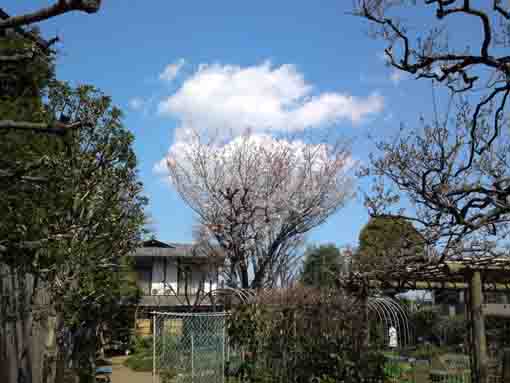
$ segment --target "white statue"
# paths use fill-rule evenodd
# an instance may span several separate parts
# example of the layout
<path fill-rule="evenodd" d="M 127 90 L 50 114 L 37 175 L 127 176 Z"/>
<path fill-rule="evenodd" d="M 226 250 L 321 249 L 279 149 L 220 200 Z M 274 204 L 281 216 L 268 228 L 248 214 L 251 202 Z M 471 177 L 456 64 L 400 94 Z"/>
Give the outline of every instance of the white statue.
<path fill-rule="evenodd" d="M 392 325 L 389 329 L 389 347 L 395 348 L 398 347 L 397 332 L 396 328 L 393 326 Z"/>

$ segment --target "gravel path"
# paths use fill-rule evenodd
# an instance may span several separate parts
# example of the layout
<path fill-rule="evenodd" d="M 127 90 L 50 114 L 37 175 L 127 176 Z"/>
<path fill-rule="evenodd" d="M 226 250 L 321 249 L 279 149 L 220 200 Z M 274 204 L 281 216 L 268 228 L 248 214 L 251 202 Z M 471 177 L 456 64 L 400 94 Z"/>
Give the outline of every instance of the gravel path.
<path fill-rule="evenodd" d="M 122 364 L 127 357 L 119 356 L 121 357 L 114 357 L 111 359 L 112 363 L 112 383 L 152 383 L 152 372 L 135 372 L 130 369 L 126 367 Z"/>

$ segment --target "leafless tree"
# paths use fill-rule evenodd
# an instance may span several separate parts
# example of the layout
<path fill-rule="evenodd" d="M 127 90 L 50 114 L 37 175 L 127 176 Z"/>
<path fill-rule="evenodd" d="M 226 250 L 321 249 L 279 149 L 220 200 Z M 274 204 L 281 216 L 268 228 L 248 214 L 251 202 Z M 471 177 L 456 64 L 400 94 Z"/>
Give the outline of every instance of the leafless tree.
<path fill-rule="evenodd" d="M 486 254 L 496 250 L 508 233 L 507 224 L 510 217 L 509 130 L 505 115 L 508 95 L 510 91 L 510 57 L 503 51 L 510 41 L 509 27 L 510 13 L 499 0 L 479 2 L 464 0 L 430 0 L 414 5 L 406 1 L 376 0 L 357 0 L 354 13 L 371 22 L 372 35 L 387 42 L 385 53 L 389 65 L 416 78 L 432 80 L 433 90 L 443 95 L 442 88 L 450 94 L 445 117 L 438 112 L 437 98 L 433 99 L 434 115 L 429 120 L 421 119 L 421 127 L 409 133 L 402 130 L 397 140 L 377 143 L 381 155 L 372 157 L 371 164 L 362 174 L 376 176 L 372 192 L 366 201 L 373 215 L 390 213 L 410 219 L 419 226 L 427 245 L 440 259 L 467 254 Z M 463 21 L 469 29 L 480 24 L 480 39 L 468 40 L 454 35 Z M 412 25 L 412 17 L 421 14 L 431 16 L 426 24 Z M 402 201 L 402 195 L 409 203 L 407 209 L 398 211 L 388 208 Z"/>
<path fill-rule="evenodd" d="M 435 256 L 443 259 L 464 255 L 486 255 L 497 250 L 508 235 L 508 223 L 510 219 L 510 139 L 508 129 L 503 129 L 494 143 L 481 154 L 474 157 L 470 166 L 465 165 L 471 149 L 470 139 L 466 133 L 470 128 L 471 115 L 468 105 L 464 105 L 466 109 L 460 109 L 450 124 L 424 124 L 421 129 L 403 134 L 392 142 L 378 142 L 379 155 L 371 156 L 371 165 L 362 170 L 362 175 L 375 177 L 371 192 L 365 198 L 372 215 L 388 214 L 409 219 L 415 223 L 423 236 L 425 248 L 434 249 Z M 476 139 L 483 142 L 492 127 L 484 120 L 479 122 Z M 394 210 L 395 206 L 406 206 L 407 209 Z"/>
<path fill-rule="evenodd" d="M 432 79 L 438 83 L 443 84 L 455 94 L 473 95 L 475 89 L 480 95 L 471 111 L 472 121 L 468 129 L 470 149 L 465 165 L 470 167 L 475 156 L 481 154 L 490 147 L 500 132 L 505 107 L 510 89 L 510 58 L 502 48 L 507 47 L 510 41 L 509 25 L 510 19 L 510 9 L 504 9 L 500 0 L 478 2 L 467 0 L 427 0 L 411 9 L 411 15 L 420 13 L 431 15 L 424 29 L 409 25 L 399 13 L 410 2 L 403 0 L 358 0 L 354 13 L 365 18 L 371 22 L 373 35 L 386 41 L 385 55 L 390 65 L 419 79 Z M 467 28 L 474 28 L 473 20 L 479 24 L 481 32 L 480 41 L 455 40 L 452 36 L 459 24 L 447 23 L 456 16 L 459 23 L 462 17 Z M 480 142 L 477 138 L 477 130 L 484 111 L 484 107 L 490 104 L 495 105 L 492 111 L 492 125 L 487 140 Z"/>
<path fill-rule="evenodd" d="M 230 285 L 245 288 L 258 288 L 274 283 L 274 276 L 288 260 L 289 251 L 297 244 L 304 234 L 321 224 L 341 207 L 351 195 L 350 181 L 346 171 L 352 161 L 346 143 L 313 145 L 298 141 L 291 142 L 281 139 L 247 134 L 233 140 L 224 146 L 213 142 L 203 142 L 197 137 L 190 143 L 177 146 L 168 156 L 167 162 L 173 184 L 183 199 L 197 215 L 208 239 L 225 253 L 227 281 Z"/>
<path fill-rule="evenodd" d="M 274 257 L 276 259 L 271 262 L 266 285 L 267 288 L 276 288 L 281 287 L 285 288 L 290 287 L 296 282 L 299 276 L 300 267 L 304 249 L 305 238 L 303 234 L 295 237 L 283 246 L 281 248 L 278 254 Z"/>

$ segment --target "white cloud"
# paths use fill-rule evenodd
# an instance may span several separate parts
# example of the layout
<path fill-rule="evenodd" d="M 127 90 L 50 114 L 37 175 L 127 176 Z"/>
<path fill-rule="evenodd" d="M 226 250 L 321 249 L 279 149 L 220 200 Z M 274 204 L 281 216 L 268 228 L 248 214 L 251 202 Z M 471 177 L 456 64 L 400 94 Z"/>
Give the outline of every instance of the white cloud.
<path fill-rule="evenodd" d="M 146 103 L 144 99 L 140 97 L 134 97 L 128 101 L 128 104 L 129 108 L 135 111 L 139 111 L 143 109 Z"/>
<path fill-rule="evenodd" d="M 164 157 L 159 161 L 155 163 L 152 169 L 152 173 L 167 186 L 172 186 L 170 175 L 167 165 L 167 157 Z"/>
<path fill-rule="evenodd" d="M 158 110 L 161 115 L 172 116 L 178 121 L 174 139 L 167 156 L 154 164 L 152 173 L 169 181 L 167 159 L 175 158 L 190 152 L 197 138 L 216 137 L 218 143 L 215 150 L 219 150 L 226 154 L 239 144 L 240 137 L 248 128 L 251 132 L 250 142 L 254 147 L 263 146 L 269 150 L 277 144 L 272 134 L 278 133 L 298 132 L 307 128 L 326 127 L 344 121 L 356 124 L 379 115 L 383 110 L 384 102 L 383 97 L 376 93 L 363 97 L 355 97 L 345 92 L 317 92 L 312 84 L 306 82 L 303 75 L 292 65 L 273 66 L 268 61 L 260 65 L 245 67 L 215 64 L 203 64 L 171 95 L 159 103 Z M 282 142 L 297 156 L 304 151 L 305 142 L 298 140 Z M 353 167 L 356 162 L 347 157 L 344 164 L 346 171 Z"/>
<path fill-rule="evenodd" d="M 306 128 L 332 125 L 343 120 L 358 123 L 368 116 L 380 113 L 383 108 L 383 98 L 376 93 L 363 97 L 354 97 L 346 93 L 334 92 L 316 94 L 312 85 L 306 82 L 302 74 L 292 65 L 273 66 L 268 62 L 259 65 L 244 67 L 215 64 L 211 65 L 203 64 L 193 75 L 186 79 L 178 90 L 159 104 L 159 112 L 163 115 L 170 115 L 178 119 L 181 124 L 176 139 L 184 138 L 191 130 L 200 133 L 220 132 L 239 133 L 249 128 L 254 131 L 264 132 L 279 131 L 299 131 Z"/>
<path fill-rule="evenodd" d="M 155 163 L 152 170 L 153 172 L 153 174 L 160 176 L 167 176 L 168 174 L 167 160 L 166 157 Z"/>
<path fill-rule="evenodd" d="M 175 63 L 168 64 L 160 74 L 159 76 L 160 80 L 162 80 L 168 82 L 172 82 L 177 76 L 182 68 L 185 64 L 185 59 L 181 58 L 174 62 Z"/>
<path fill-rule="evenodd" d="M 318 144 L 308 143 L 298 139 L 292 140 L 277 138 L 267 134 L 249 134 L 235 137 L 227 143 L 207 145 L 195 138 L 188 141 L 178 141 L 172 145 L 166 156 L 156 163 L 153 167 L 153 174 L 161 177 L 170 182 L 170 175 L 167 164 L 178 163 L 180 169 L 187 173 L 192 174 L 196 172 L 193 168 L 191 158 L 195 158 L 196 153 L 199 152 L 210 161 L 205 166 L 219 166 L 219 168 L 210 169 L 210 174 L 214 174 L 219 169 L 226 172 L 222 177 L 230 177 L 229 167 L 237 166 L 239 155 L 243 155 L 246 161 L 241 164 L 245 166 L 256 157 L 260 160 L 259 169 L 252 169 L 254 178 L 257 172 L 264 172 L 272 161 L 276 158 L 287 158 L 292 164 L 294 170 L 299 171 L 303 165 L 307 164 L 311 165 L 311 170 L 319 172 L 324 171 L 325 167 L 337 166 L 341 176 L 346 176 L 359 162 L 354 160 L 348 151 L 341 150 L 343 147 L 322 143 Z"/>

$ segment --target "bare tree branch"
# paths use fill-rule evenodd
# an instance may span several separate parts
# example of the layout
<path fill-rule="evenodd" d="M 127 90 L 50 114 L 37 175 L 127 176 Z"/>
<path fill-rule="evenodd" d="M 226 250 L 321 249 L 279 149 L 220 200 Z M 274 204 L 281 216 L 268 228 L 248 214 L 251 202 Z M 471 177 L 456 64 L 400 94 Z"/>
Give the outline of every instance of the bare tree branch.
<path fill-rule="evenodd" d="M 58 0 L 56 3 L 48 7 L 23 15 L 13 16 L 0 21 L 0 29 L 17 27 L 27 25 L 46 20 L 59 15 L 73 11 L 82 11 L 90 14 L 98 11 L 101 5 L 101 0 Z"/>
<path fill-rule="evenodd" d="M 501 0 L 493 0 L 493 7 L 500 15 L 506 19 L 510 19 L 510 12 L 502 7 L 501 6 Z"/>
<path fill-rule="evenodd" d="M 490 49 L 501 43 L 494 37 L 503 36 L 505 41 L 509 41 L 510 36 L 508 28 L 509 13 L 501 7 L 499 0 L 494 0 L 492 9 L 483 7 L 474 7 L 469 0 L 427 0 L 424 5 L 415 5 L 420 8 L 435 7 L 435 19 L 442 22 L 451 15 L 475 17 L 482 25 L 481 42 L 478 52 L 472 53 L 465 47 L 473 42 L 454 46 L 447 37 L 447 25 L 437 26 L 431 24 L 430 28 L 418 31 L 403 24 L 398 16 L 393 11 L 402 3 L 389 0 L 359 0 L 354 13 L 372 22 L 376 27 L 375 36 L 387 41 L 388 45 L 385 52 L 390 64 L 397 69 L 414 75 L 418 78 L 432 79 L 446 86 L 453 94 L 462 94 L 473 90 L 476 84 L 482 83 L 486 77 L 484 73 L 496 80 L 501 85 L 493 89 L 482 84 L 482 89 L 487 90 L 487 94 L 483 94 L 472 112 L 472 125 L 470 129 L 471 145 L 470 159 L 465 166 L 471 166 L 474 156 L 479 155 L 490 148 L 494 140 L 489 140 L 482 145 L 476 138 L 480 111 L 490 102 L 498 102 L 501 110 L 507 106 L 507 92 L 510 88 L 510 55 L 495 55 Z M 505 21 L 498 26 L 492 18 L 491 12 L 502 17 Z M 498 126 L 494 126 L 493 137 L 499 134 Z M 413 36 L 411 29 L 416 37 L 416 44 L 412 43 Z"/>
<path fill-rule="evenodd" d="M 463 113 L 459 112 L 456 118 L 456 126 L 444 126 L 442 124 L 426 125 L 422 132 L 412 132 L 392 143 L 382 142 L 377 144 L 381 157 L 372 156 L 371 164 L 364 174 L 374 176 L 376 181 L 373 185 L 372 192 L 366 198 L 366 204 L 374 215 L 389 214 L 394 217 L 410 219 L 418 224 L 428 246 L 432 246 L 442 254 L 443 258 L 459 256 L 472 245 L 481 256 L 509 235 L 508 226 L 510 219 L 510 134 L 505 130 L 501 130 L 495 141 L 492 128 L 487 121 L 480 122 L 476 138 L 483 146 L 492 140 L 491 145 L 482 154 L 471 157 L 471 141 L 464 138 L 469 126 L 471 115 L 468 107 Z M 406 200 L 414 207 L 405 214 L 391 209 L 402 200 Z M 496 117 L 501 107 L 497 106 Z M 465 165 L 471 160 L 470 166 Z"/>
<path fill-rule="evenodd" d="M 351 160 L 346 145 L 322 145 L 302 144 L 294 148 L 292 142 L 247 135 L 235 139 L 227 145 L 219 146 L 213 143 L 202 143 L 198 140 L 190 143 L 182 152 L 169 155 L 168 166 L 173 183 L 183 199 L 199 216 L 203 231 L 214 247 L 220 248 L 226 256 L 226 267 L 229 285 L 238 284 L 244 288 L 259 287 L 271 282 L 271 278 L 288 262 L 294 241 L 313 228 L 323 223 L 328 217 L 339 209 L 351 195 L 349 178 L 345 172 Z"/>

